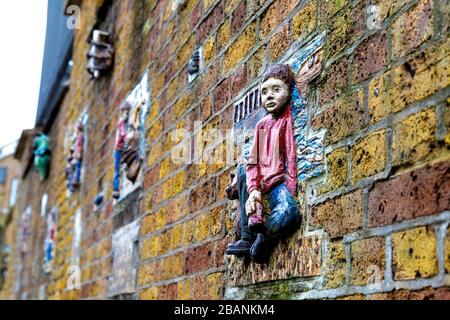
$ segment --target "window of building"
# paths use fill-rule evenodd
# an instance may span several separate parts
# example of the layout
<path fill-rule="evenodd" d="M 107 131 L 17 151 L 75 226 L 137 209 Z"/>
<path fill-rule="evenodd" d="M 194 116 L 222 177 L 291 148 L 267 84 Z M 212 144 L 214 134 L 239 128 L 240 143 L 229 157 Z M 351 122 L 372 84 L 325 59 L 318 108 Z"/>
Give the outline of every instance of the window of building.
<path fill-rule="evenodd" d="M 7 174 L 7 168 L 5 167 L 0 167 L 0 185 L 2 185 L 6 184 Z"/>
<path fill-rule="evenodd" d="M 19 179 L 16 178 L 12 180 L 10 193 L 9 200 L 9 206 L 10 208 L 15 206 L 17 197 L 17 194 L 19 186 Z"/>

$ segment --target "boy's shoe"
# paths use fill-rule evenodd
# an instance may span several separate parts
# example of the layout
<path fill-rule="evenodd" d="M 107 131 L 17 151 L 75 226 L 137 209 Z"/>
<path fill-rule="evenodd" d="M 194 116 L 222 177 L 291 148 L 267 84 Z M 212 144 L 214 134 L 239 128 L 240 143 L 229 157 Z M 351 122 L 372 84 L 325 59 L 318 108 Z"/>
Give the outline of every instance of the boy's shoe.
<path fill-rule="evenodd" d="M 252 246 L 250 250 L 250 255 L 254 263 L 262 264 L 269 263 L 271 254 L 274 248 L 273 242 L 268 238 L 262 234 L 260 233 L 259 233 L 256 240 Z"/>
<path fill-rule="evenodd" d="M 249 254 L 252 245 L 249 241 L 242 239 L 236 242 L 228 244 L 226 252 L 227 255 L 234 255 L 238 257 L 241 257 Z"/>

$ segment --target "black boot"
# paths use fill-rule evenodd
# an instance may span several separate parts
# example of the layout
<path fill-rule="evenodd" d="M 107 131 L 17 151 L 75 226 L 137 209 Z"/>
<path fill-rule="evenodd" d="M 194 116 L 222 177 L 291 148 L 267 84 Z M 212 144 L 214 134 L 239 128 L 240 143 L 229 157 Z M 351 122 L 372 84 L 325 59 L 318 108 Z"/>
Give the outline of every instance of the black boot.
<path fill-rule="evenodd" d="M 252 245 L 252 243 L 244 239 L 241 239 L 236 242 L 228 244 L 226 252 L 227 255 L 234 255 L 238 257 L 241 257 L 249 254 L 250 249 Z"/>
<path fill-rule="evenodd" d="M 274 241 L 261 233 L 259 233 L 256 240 L 253 244 L 250 250 L 250 255 L 254 263 L 262 264 L 269 263 L 270 259 L 270 257 L 274 248 L 275 248 Z"/>

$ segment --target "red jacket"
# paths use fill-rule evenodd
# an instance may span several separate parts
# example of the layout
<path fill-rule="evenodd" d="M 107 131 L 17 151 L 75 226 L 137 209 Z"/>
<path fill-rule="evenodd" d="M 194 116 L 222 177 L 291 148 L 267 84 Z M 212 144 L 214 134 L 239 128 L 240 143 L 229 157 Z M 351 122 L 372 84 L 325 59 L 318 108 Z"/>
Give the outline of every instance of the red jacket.
<path fill-rule="evenodd" d="M 256 126 L 255 135 L 252 148 L 247 166 L 247 177 L 248 191 L 250 194 L 253 190 L 257 190 L 266 193 L 270 191 L 278 184 L 285 181 L 287 188 L 294 197 L 297 193 L 297 162 L 296 151 L 293 133 L 293 118 L 290 106 L 288 104 L 280 115 L 276 118 L 270 114 L 260 120 Z"/>

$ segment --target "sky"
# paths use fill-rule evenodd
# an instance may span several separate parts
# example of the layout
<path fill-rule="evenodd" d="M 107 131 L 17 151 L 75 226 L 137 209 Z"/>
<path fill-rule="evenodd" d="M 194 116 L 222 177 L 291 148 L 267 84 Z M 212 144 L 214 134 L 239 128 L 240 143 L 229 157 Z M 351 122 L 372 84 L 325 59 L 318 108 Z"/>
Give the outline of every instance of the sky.
<path fill-rule="evenodd" d="M 47 11 L 47 0 L 23 0 L 19 1 L 7 0 L 0 3 L 0 39 L 2 44 L 0 54 L 0 147 L 16 140 L 20 137 L 22 130 L 33 128 L 37 109 L 45 38 Z"/>

